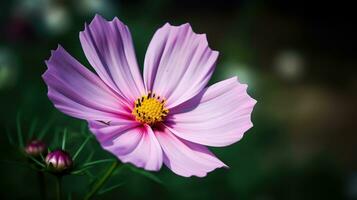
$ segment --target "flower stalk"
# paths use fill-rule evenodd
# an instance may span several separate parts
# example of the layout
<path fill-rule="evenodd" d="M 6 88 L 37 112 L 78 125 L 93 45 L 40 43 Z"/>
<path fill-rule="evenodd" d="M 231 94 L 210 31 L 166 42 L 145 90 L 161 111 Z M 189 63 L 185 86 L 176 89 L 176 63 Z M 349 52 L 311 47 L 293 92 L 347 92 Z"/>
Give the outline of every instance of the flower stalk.
<path fill-rule="evenodd" d="M 62 198 L 62 177 L 63 176 L 59 175 L 57 176 L 56 177 L 56 200 L 61 200 Z"/>
<path fill-rule="evenodd" d="M 42 171 L 38 171 L 37 174 L 39 184 L 41 199 L 44 200 L 45 200 L 47 195 L 46 188 L 44 173 Z"/>
<path fill-rule="evenodd" d="M 88 192 L 84 198 L 84 200 L 88 200 L 92 198 L 103 186 L 111 176 L 114 171 L 115 171 L 119 164 L 118 160 L 115 160 L 112 164 L 106 171 L 102 177 L 96 182 L 92 189 Z"/>

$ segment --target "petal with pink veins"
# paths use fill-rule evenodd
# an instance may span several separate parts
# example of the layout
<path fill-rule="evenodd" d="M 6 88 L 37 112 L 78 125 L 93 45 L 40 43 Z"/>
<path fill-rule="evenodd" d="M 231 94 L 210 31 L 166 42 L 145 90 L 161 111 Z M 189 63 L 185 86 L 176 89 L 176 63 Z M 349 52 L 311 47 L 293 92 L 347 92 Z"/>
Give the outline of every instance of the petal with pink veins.
<path fill-rule="evenodd" d="M 186 140 L 204 145 L 220 147 L 229 145 L 238 141 L 242 138 L 245 132 L 252 127 L 251 116 L 256 100 L 252 99 L 247 93 L 247 85 L 239 83 L 236 77 L 234 77 L 215 84 L 207 88 L 194 98 L 187 102 L 171 110 L 171 115 L 166 122 L 166 126 L 177 136 Z"/>
<path fill-rule="evenodd" d="M 85 30 L 80 33 L 80 40 L 85 54 L 88 60 L 103 81 L 122 96 L 126 98 L 131 104 L 139 97 L 145 93 L 144 86 L 137 62 L 132 40 L 129 28 L 117 18 L 109 22 L 104 19 L 100 15 L 96 15 L 90 24 L 85 26 Z"/>
<path fill-rule="evenodd" d="M 161 145 L 162 149 L 164 153 L 164 162 L 167 167 L 177 174 L 186 177 L 194 176 L 203 177 L 207 175 L 207 173 L 212 171 L 217 168 L 223 167 L 227 167 L 224 163 L 217 158 L 204 146 L 180 139 L 173 134 L 172 134 L 170 130 L 164 127 L 160 127 L 154 130 L 156 136 Z"/>
<path fill-rule="evenodd" d="M 125 122 L 121 121 L 121 122 L 107 126 L 99 122 L 89 122 L 90 129 L 96 136 L 102 147 L 113 154 L 117 156 L 122 162 L 127 163 L 131 163 L 138 167 L 143 168 L 147 170 L 156 171 L 160 169 L 162 165 L 163 161 L 163 153 L 159 143 L 154 134 L 150 126 L 140 124 L 134 121 L 129 121 Z"/>
<path fill-rule="evenodd" d="M 108 121 L 129 115 L 130 111 L 124 100 L 117 95 L 97 76 L 91 72 L 71 56 L 59 45 L 58 48 L 54 51 L 48 61 L 46 61 L 47 68 L 46 72 L 42 76 L 48 87 L 48 96 L 56 108 L 69 115 L 75 117 L 88 120 L 103 120 Z"/>
<path fill-rule="evenodd" d="M 205 34 L 198 34 L 194 33 L 190 25 L 186 24 L 179 26 L 171 26 L 170 24 L 166 24 L 155 33 L 150 43 L 145 57 L 144 66 L 144 81 L 147 90 L 150 90 L 167 99 L 167 107 L 172 108 L 190 99 L 201 91 L 205 87 L 211 76 L 214 70 L 215 64 L 219 53 L 209 48 L 206 36 Z"/>

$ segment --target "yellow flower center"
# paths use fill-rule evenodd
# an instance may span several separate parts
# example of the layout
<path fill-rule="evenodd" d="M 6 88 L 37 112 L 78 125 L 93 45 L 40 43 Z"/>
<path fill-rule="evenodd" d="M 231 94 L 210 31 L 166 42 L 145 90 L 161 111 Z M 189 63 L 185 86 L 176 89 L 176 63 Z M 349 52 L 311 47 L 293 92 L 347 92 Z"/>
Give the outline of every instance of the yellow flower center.
<path fill-rule="evenodd" d="M 143 96 L 135 101 L 135 106 L 132 112 L 132 113 L 135 117 L 137 121 L 151 125 L 155 124 L 155 123 L 163 121 L 169 112 L 169 110 L 165 108 L 165 100 L 157 96 L 153 93 L 149 92 L 148 94 Z"/>

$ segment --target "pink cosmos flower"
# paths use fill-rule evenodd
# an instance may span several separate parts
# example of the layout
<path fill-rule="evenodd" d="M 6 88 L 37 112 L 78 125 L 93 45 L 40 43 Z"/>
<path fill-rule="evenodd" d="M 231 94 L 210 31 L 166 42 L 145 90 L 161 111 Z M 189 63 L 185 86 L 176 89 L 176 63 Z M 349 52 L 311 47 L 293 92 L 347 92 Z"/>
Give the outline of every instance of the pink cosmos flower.
<path fill-rule="evenodd" d="M 189 24 L 178 26 L 173 26 L 167 23 L 155 33 L 149 45 L 145 58 L 142 78 L 136 59 L 131 36 L 128 27 L 116 18 L 109 22 L 97 14 L 92 22 L 80 33 L 80 41 L 87 59 L 98 75 L 93 73 L 72 57 L 60 46 L 53 52 L 46 64 L 48 68 L 43 77 L 48 87 L 48 97 L 59 110 L 71 116 L 82 119 L 87 120 L 90 128 L 103 148 L 112 153 L 124 163 L 130 163 L 147 170 L 159 170 L 163 163 L 175 173 L 184 177 L 195 176 L 202 177 L 212 170 L 227 166 L 212 154 L 206 146 L 219 147 L 226 146 L 239 141 L 247 130 L 252 127 L 251 114 L 256 101 L 247 94 L 247 85 L 239 83 L 236 77 L 225 80 L 208 87 L 207 84 L 214 70 L 218 52 L 210 49 L 207 42 L 206 35 L 194 33 Z"/>

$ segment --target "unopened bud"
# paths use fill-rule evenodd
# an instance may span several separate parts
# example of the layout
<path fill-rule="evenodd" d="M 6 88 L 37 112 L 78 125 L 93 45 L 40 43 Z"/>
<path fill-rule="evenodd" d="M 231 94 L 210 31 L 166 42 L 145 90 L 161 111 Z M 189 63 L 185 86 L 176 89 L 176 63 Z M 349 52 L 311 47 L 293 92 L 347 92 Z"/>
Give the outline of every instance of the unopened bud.
<path fill-rule="evenodd" d="M 45 143 L 44 143 L 40 140 L 33 140 L 29 142 L 25 148 L 25 152 L 29 155 L 32 156 L 37 157 L 44 153 L 46 149 L 47 148 Z"/>
<path fill-rule="evenodd" d="M 68 153 L 62 150 L 56 150 L 49 153 L 48 154 L 45 159 L 46 164 L 49 169 L 55 172 L 63 172 L 71 168 L 73 163 L 72 159 Z"/>

